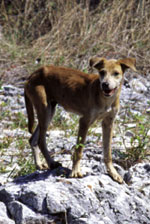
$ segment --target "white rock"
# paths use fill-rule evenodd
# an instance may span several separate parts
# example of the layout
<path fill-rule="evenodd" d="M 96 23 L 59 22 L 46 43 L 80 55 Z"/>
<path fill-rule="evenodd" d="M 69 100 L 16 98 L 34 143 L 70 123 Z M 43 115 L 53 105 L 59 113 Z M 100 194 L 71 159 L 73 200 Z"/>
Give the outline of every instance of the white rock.
<path fill-rule="evenodd" d="M 102 134 L 102 128 L 100 127 L 98 128 L 93 128 L 92 127 L 91 132 L 97 134 Z"/>
<path fill-rule="evenodd" d="M 125 136 L 129 137 L 133 137 L 134 135 L 134 133 L 132 131 L 128 130 L 127 132 L 126 130 Z"/>
<path fill-rule="evenodd" d="M 52 138 L 59 137 L 63 137 L 65 135 L 65 131 L 61 130 L 50 130 L 50 137 Z"/>
<path fill-rule="evenodd" d="M 150 136 L 150 128 L 149 131 L 147 133 L 148 136 Z"/>
<path fill-rule="evenodd" d="M 135 128 L 136 126 L 136 124 L 134 123 L 129 123 L 124 125 L 127 127 L 130 128 Z"/>
<path fill-rule="evenodd" d="M 147 91 L 147 89 L 145 85 L 139 80 L 137 79 L 133 79 L 133 81 L 132 79 L 130 83 L 134 91 L 138 93 L 143 93 Z"/>
<path fill-rule="evenodd" d="M 15 224 L 15 222 L 8 217 L 7 210 L 5 204 L 2 202 L 0 202 L 0 224 Z"/>

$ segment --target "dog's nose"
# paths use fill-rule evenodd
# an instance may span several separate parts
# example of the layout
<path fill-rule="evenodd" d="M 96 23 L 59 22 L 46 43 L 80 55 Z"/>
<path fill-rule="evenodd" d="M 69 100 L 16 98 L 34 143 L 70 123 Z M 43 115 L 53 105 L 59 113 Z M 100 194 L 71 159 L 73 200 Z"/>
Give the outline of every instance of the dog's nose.
<path fill-rule="evenodd" d="M 103 90 L 108 90 L 109 88 L 109 83 L 107 82 L 103 82 L 102 85 Z"/>

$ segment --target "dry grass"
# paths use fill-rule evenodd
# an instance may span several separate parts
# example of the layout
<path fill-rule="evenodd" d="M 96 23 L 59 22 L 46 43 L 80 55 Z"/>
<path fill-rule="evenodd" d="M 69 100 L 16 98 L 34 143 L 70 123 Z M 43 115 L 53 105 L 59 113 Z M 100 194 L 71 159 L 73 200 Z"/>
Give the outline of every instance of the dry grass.
<path fill-rule="evenodd" d="M 3 55 L 2 62 L 9 63 L 23 64 L 25 68 L 30 68 L 29 71 L 34 69 L 35 65 L 34 64 L 36 58 L 41 58 L 41 64 L 48 64 L 53 63 L 57 65 L 64 65 L 78 68 L 84 70 L 88 70 L 88 60 L 91 56 L 96 55 L 116 58 L 130 56 L 136 57 L 139 69 L 146 71 L 150 68 L 149 63 L 150 47 L 149 43 L 150 31 L 150 2 L 145 0 L 138 1 L 134 0 L 129 1 L 125 0 L 112 0 L 102 0 L 93 11 L 89 6 L 89 0 L 81 0 L 79 5 L 76 0 L 60 0 L 52 1 L 47 0 L 43 1 L 22 1 L 14 0 L 9 7 L 2 1 L 0 11 L 0 19 L 3 25 L 3 29 L 4 37 L 1 42 L 1 52 Z"/>

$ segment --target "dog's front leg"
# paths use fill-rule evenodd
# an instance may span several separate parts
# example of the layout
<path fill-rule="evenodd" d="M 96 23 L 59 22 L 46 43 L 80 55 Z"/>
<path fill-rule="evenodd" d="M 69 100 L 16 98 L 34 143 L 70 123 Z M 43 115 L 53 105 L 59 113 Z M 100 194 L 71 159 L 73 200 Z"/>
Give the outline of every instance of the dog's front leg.
<path fill-rule="evenodd" d="M 84 144 L 89 125 L 88 119 L 86 119 L 83 117 L 84 118 L 80 118 L 79 125 L 79 129 L 77 142 L 76 146 L 74 146 L 73 160 L 73 164 L 72 171 L 70 177 L 81 177 L 83 176 L 81 172 L 80 165 L 80 163 L 82 156 Z"/>
<path fill-rule="evenodd" d="M 115 115 L 114 111 L 110 112 L 109 112 L 107 117 L 104 118 L 102 122 L 103 136 L 103 142 L 104 160 L 105 164 L 109 175 L 116 181 L 120 183 L 124 182 L 123 181 L 122 177 L 120 176 L 114 167 L 112 161 L 111 143 L 112 139 L 113 130 L 113 126 Z"/>

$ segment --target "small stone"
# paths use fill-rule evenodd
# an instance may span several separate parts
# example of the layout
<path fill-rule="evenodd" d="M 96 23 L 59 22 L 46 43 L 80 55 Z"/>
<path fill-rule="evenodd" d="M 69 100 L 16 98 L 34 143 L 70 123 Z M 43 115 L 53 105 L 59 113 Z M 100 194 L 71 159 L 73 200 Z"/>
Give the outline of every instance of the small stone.
<path fill-rule="evenodd" d="M 131 128 L 135 128 L 136 126 L 136 124 L 134 123 L 128 123 L 126 126 L 126 127 Z"/>
<path fill-rule="evenodd" d="M 149 171 L 150 173 L 150 164 L 145 164 L 144 167 L 148 173 Z"/>
<path fill-rule="evenodd" d="M 91 129 L 92 133 L 98 134 L 101 135 L 102 133 L 102 128 L 101 127 L 99 128 L 93 128 Z"/>
<path fill-rule="evenodd" d="M 125 136 L 130 137 L 134 137 L 134 133 L 132 131 L 128 130 L 127 132 L 126 130 Z"/>
<path fill-rule="evenodd" d="M 150 128 L 147 133 L 147 136 L 150 136 Z"/>
<path fill-rule="evenodd" d="M 139 80 L 137 79 L 133 79 L 130 83 L 130 84 L 134 90 L 135 92 L 139 93 L 143 93 L 147 91 L 147 87 Z"/>
<path fill-rule="evenodd" d="M 124 181 L 128 184 L 132 183 L 131 182 L 132 176 L 130 172 L 129 171 L 125 173 L 124 176 Z"/>
<path fill-rule="evenodd" d="M 150 113 L 150 109 L 149 107 L 146 111 L 149 115 Z"/>

